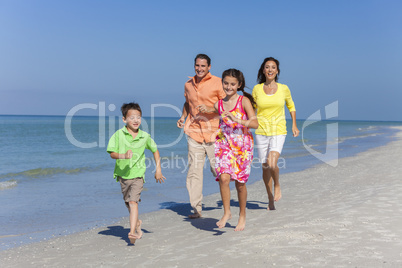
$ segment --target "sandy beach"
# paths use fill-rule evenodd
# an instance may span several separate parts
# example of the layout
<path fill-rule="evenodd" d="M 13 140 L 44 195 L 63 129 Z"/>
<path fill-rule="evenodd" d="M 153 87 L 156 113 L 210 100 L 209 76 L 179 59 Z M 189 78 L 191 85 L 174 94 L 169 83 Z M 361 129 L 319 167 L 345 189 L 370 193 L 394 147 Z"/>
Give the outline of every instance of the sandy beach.
<path fill-rule="evenodd" d="M 282 199 L 276 203 L 277 211 L 267 211 L 267 197 L 262 181 L 248 186 L 247 222 L 246 229 L 242 232 L 233 232 L 237 222 L 238 206 L 236 192 L 232 190 L 232 212 L 234 216 L 225 228 L 217 229 L 216 224 L 223 212 L 219 193 L 204 198 L 205 207 L 202 219 L 190 220 L 186 217 L 190 212 L 190 206 L 186 204 L 177 204 L 170 208 L 142 215 L 144 236 L 133 245 L 128 245 L 128 217 L 110 226 L 27 245 L 0 252 L 0 262 L 2 267 L 246 267 L 270 267 L 274 266 L 309 267 L 402 267 L 402 261 L 402 160 L 402 129 L 397 135 L 397 140 L 351 157 L 340 159 L 337 167 L 321 164 L 303 171 L 281 175 Z"/>

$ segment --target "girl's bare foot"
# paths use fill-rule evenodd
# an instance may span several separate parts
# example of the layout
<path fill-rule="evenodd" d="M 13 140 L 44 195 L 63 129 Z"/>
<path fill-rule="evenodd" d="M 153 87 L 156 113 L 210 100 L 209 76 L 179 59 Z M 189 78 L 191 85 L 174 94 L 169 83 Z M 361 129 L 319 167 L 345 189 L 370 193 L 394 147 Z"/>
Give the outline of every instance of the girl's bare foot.
<path fill-rule="evenodd" d="M 245 216 L 240 216 L 239 219 L 238 224 L 235 229 L 234 231 L 243 231 L 245 227 L 246 221 L 246 220 Z"/>
<path fill-rule="evenodd" d="M 143 234 L 142 229 L 141 231 L 142 220 L 139 220 L 137 221 L 136 234 L 137 232 L 136 237 L 137 239 L 141 239 L 141 238 Z"/>
<path fill-rule="evenodd" d="M 221 228 L 225 227 L 226 223 L 227 223 L 227 221 L 231 219 L 231 214 L 224 214 L 220 221 L 219 221 L 216 223 L 219 228 Z"/>

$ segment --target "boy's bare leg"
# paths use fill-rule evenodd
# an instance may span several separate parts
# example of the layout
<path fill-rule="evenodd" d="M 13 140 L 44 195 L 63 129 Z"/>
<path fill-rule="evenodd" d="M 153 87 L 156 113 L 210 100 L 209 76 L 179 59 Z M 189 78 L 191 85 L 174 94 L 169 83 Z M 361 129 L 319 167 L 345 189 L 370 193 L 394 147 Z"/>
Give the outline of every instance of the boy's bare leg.
<path fill-rule="evenodd" d="M 133 201 L 130 201 L 129 203 L 130 217 L 129 215 L 130 225 L 130 231 L 128 235 L 128 237 L 131 243 L 134 244 L 137 238 L 138 238 L 135 232 L 137 226 L 138 216 L 138 203 Z"/>
<path fill-rule="evenodd" d="M 138 219 L 137 221 L 137 225 L 136 230 L 137 239 L 140 239 L 142 237 L 143 233 L 141 229 L 142 224 L 142 220 Z"/>
<path fill-rule="evenodd" d="M 246 221 L 246 213 L 247 193 L 246 183 L 241 183 L 237 181 L 236 182 L 236 187 L 238 195 L 239 205 L 240 210 L 238 223 L 234 231 L 243 231 L 245 227 Z"/>
<path fill-rule="evenodd" d="M 224 210 L 224 214 L 222 218 L 216 223 L 219 228 L 223 228 L 226 224 L 229 219 L 231 219 L 230 202 L 230 189 L 229 185 L 230 181 L 230 175 L 228 174 L 221 174 L 219 179 L 220 191 Z"/>

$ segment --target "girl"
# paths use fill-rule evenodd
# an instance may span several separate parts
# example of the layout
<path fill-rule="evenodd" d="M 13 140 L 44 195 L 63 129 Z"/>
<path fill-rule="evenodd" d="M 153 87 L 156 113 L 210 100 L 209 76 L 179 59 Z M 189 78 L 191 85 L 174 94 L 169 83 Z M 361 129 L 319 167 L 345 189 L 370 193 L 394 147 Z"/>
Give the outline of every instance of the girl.
<path fill-rule="evenodd" d="M 212 112 L 216 111 L 221 115 L 220 126 L 215 142 L 215 154 L 216 162 L 215 167 L 217 174 L 216 180 L 219 182 L 224 211 L 223 217 L 217 222 L 217 226 L 221 228 L 225 227 L 227 221 L 231 219 L 230 202 L 230 190 L 229 183 L 234 180 L 238 194 L 239 204 L 240 209 L 239 218 L 235 231 L 241 231 L 245 228 L 246 214 L 247 188 L 245 184 L 249 177 L 253 155 L 253 136 L 248 128 L 258 128 L 258 122 L 253 109 L 254 101 L 252 96 L 244 91 L 245 85 L 245 80 L 241 71 L 234 69 L 230 69 L 223 72 L 222 77 L 223 88 L 226 94 L 225 98 L 216 102 L 213 108 L 200 105 L 199 108 L 200 112 Z M 243 91 L 243 96 L 238 95 L 238 91 Z"/>

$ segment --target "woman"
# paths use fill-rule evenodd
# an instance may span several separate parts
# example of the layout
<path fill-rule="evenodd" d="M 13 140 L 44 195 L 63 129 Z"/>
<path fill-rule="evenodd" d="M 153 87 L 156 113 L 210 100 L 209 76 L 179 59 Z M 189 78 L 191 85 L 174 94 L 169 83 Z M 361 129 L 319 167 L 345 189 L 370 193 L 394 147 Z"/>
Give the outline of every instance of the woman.
<path fill-rule="evenodd" d="M 287 133 L 286 126 L 285 112 L 284 105 L 288 107 L 292 120 L 292 128 L 293 136 L 296 137 L 300 134 L 296 124 L 296 112 L 289 88 L 283 84 L 277 83 L 280 72 L 279 65 L 279 61 L 274 58 L 270 57 L 263 60 L 258 73 L 258 83 L 253 89 L 252 95 L 256 102 L 257 115 L 259 126 L 255 132 L 256 136 L 256 143 L 263 171 L 263 180 L 265 184 L 268 196 L 269 202 L 267 210 L 275 210 L 274 202 L 281 198 L 281 190 L 279 182 L 279 169 L 277 165 Z M 274 190 L 272 187 L 272 182 L 274 185 Z"/>

